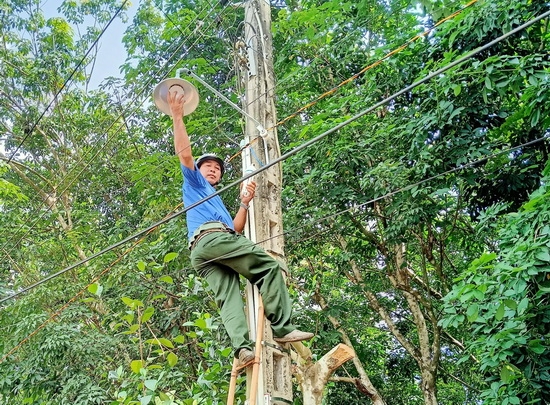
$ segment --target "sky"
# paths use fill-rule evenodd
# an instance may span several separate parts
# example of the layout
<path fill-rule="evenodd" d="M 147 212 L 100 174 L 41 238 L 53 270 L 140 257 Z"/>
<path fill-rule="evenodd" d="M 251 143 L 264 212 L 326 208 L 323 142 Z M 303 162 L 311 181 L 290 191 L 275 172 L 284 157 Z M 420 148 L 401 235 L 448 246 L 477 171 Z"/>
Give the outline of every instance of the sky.
<path fill-rule="evenodd" d="M 127 55 L 122 43 L 122 39 L 125 29 L 132 21 L 134 15 L 138 7 L 139 0 L 133 1 L 129 0 L 130 8 L 125 12 L 128 16 L 128 21 L 124 24 L 120 18 L 116 18 L 109 26 L 103 34 L 98 44 L 99 49 L 95 65 L 92 74 L 90 82 L 90 89 L 94 89 L 98 87 L 104 79 L 110 76 L 122 77 L 119 68 L 125 61 Z M 45 0 L 40 4 L 46 18 L 56 17 L 61 15 L 57 10 L 63 0 Z"/>
<path fill-rule="evenodd" d="M 104 79 L 111 76 L 116 77 L 122 77 L 119 68 L 125 61 L 127 54 L 122 43 L 122 39 L 125 29 L 132 21 L 134 15 L 138 9 L 139 0 L 129 0 L 130 7 L 126 12 L 128 18 L 126 23 L 123 23 L 120 18 L 116 18 L 109 26 L 103 34 L 98 44 L 99 49 L 96 61 L 90 81 L 89 88 L 91 90 L 96 89 Z M 57 9 L 62 4 L 62 0 L 44 0 L 41 4 L 41 8 L 46 18 L 51 18 L 57 16 L 61 16 Z M 0 139 L 0 153 L 5 154 L 4 140 Z"/>

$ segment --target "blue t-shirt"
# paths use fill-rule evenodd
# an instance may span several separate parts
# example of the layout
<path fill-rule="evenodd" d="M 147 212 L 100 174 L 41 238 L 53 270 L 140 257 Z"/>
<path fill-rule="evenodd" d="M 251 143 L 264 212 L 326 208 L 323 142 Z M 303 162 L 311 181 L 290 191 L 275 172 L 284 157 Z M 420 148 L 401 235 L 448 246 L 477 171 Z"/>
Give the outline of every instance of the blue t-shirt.
<path fill-rule="evenodd" d="M 189 240 L 193 235 L 194 231 L 201 225 L 209 221 L 219 221 L 224 223 L 232 229 L 234 228 L 232 218 L 219 195 L 206 201 L 187 211 L 186 214 Z M 184 181 L 182 186 L 182 190 L 184 206 L 187 207 L 214 193 L 215 189 L 203 176 L 196 165 L 194 171 L 181 164 Z"/>

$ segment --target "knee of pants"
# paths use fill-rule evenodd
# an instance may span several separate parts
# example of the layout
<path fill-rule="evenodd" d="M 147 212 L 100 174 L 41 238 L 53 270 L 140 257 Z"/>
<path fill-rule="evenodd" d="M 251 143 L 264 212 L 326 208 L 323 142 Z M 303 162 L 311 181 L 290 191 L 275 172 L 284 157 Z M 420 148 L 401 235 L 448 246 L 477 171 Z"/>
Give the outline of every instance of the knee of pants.
<path fill-rule="evenodd" d="M 232 297 L 238 296 L 240 300 L 240 283 L 239 274 L 235 272 L 231 269 L 220 265 L 210 265 L 204 269 L 205 274 L 201 277 L 204 277 L 208 284 L 208 287 L 213 291 L 216 301 L 219 305 Z"/>

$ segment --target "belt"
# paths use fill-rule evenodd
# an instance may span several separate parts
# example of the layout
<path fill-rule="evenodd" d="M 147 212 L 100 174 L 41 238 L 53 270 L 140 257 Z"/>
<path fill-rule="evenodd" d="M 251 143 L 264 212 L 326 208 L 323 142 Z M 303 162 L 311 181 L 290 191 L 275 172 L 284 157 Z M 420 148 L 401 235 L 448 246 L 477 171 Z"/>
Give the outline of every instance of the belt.
<path fill-rule="evenodd" d="M 207 222 L 198 227 L 194 234 L 190 240 L 188 246 L 191 251 L 194 248 L 200 239 L 201 239 L 208 234 L 215 232 L 220 232 L 235 233 L 235 231 L 227 226 L 227 225 L 221 222 Z"/>

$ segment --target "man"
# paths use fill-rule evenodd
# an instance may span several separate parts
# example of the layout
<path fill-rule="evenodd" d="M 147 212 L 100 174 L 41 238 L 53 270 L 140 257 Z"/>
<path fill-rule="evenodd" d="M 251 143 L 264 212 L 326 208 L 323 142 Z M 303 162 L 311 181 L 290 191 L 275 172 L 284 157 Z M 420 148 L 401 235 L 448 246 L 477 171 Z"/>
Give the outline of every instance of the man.
<path fill-rule="evenodd" d="M 221 317 L 241 365 L 247 364 L 254 360 L 240 289 L 240 274 L 258 287 L 263 300 L 265 315 L 270 320 L 275 340 L 282 343 L 299 341 L 311 339 L 314 334 L 300 331 L 290 323 L 291 304 L 288 292 L 278 262 L 262 249 L 240 234 L 243 230 L 247 219 L 248 205 L 254 196 L 256 185 L 252 180 L 246 187 L 247 193 L 241 193 L 241 205 L 236 215 L 233 219 L 218 195 L 187 211 L 187 222 L 191 263 L 200 275 L 206 279 L 221 313 Z M 169 91 L 168 100 L 173 121 L 174 141 L 175 151 L 179 158 L 184 179 L 183 188 L 183 200 L 186 207 L 214 193 L 214 186 L 218 184 L 224 173 L 224 162 L 213 154 L 202 155 L 196 162 L 192 156 L 190 141 L 183 119 L 184 105 L 184 95 Z"/>

